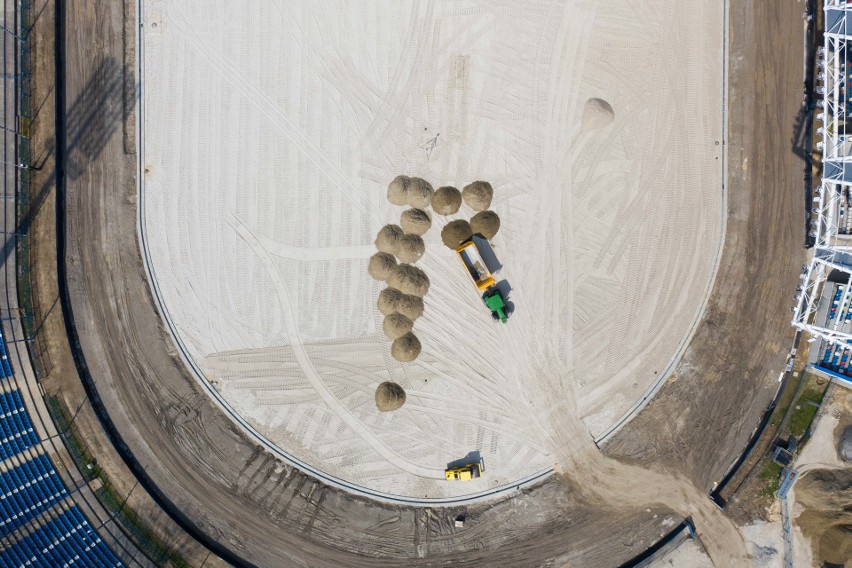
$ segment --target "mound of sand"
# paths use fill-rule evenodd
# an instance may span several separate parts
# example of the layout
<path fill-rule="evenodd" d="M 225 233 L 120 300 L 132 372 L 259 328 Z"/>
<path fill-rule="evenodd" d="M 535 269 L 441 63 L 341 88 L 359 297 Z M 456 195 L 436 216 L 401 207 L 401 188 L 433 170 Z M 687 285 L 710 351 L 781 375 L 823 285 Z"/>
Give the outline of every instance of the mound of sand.
<path fill-rule="evenodd" d="M 795 495 L 798 507 L 802 509 L 795 522 L 805 535 L 811 539 L 815 559 L 841 566 L 852 556 L 852 540 L 849 535 L 852 522 L 852 469 L 821 469 L 813 469 L 801 476 L 795 485 Z"/>
<path fill-rule="evenodd" d="M 412 234 L 405 234 L 399 241 L 397 249 L 397 255 L 402 262 L 409 263 L 415 262 L 421 258 L 425 251 L 425 245 L 423 240 L 420 236 Z"/>
<path fill-rule="evenodd" d="M 581 120 L 581 131 L 586 132 L 603 128 L 611 124 L 614 120 L 614 112 L 611 106 L 607 101 L 597 98 L 591 98 L 586 101 Z"/>
<path fill-rule="evenodd" d="M 486 210 L 490 207 L 493 196 L 493 189 L 489 182 L 481 181 L 475 181 L 463 188 L 462 195 L 465 203 L 476 211 L 482 211 Z"/>
<path fill-rule="evenodd" d="M 397 264 L 396 258 L 391 254 L 383 252 L 377 252 L 369 259 L 368 272 L 370 276 L 377 280 L 385 281 L 396 268 Z"/>
<path fill-rule="evenodd" d="M 411 234 L 421 236 L 428 232 L 431 226 L 431 219 L 426 211 L 412 208 L 403 212 L 401 216 L 400 225 L 406 234 Z"/>
<path fill-rule="evenodd" d="M 432 207 L 435 212 L 441 215 L 452 215 L 458 212 L 462 203 L 462 194 L 457 188 L 450 186 L 442 186 L 432 195 Z"/>
<path fill-rule="evenodd" d="M 845 427 L 840 436 L 838 442 L 838 453 L 841 458 L 842 459 L 847 462 L 852 462 L 852 426 Z"/>
<path fill-rule="evenodd" d="M 393 340 L 398 338 L 407 333 L 412 331 L 413 327 L 413 322 L 402 314 L 396 313 L 392 313 L 384 318 L 383 325 L 383 331 L 387 337 Z"/>
<path fill-rule="evenodd" d="M 376 405 L 379 411 L 383 412 L 387 412 L 396 410 L 403 406 L 406 400 L 406 396 L 405 392 L 400 385 L 392 382 L 383 382 L 376 388 L 375 399 Z"/>
<path fill-rule="evenodd" d="M 389 184 L 388 189 L 387 198 L 390 203 L 400 206 L 407 204 L 408 198 L 407 192 L 410 182 L 410 177 L 399 175 Z"/>
<path fill-rule="evenodd" d="M 398 290 L 405 294 L 421 297 L 425 296 L 428 292 L 430 283 L 428 277 L 423 271 L 416 267 L 409 264 L 400 264 L 389 277 L 388 282 L 389 286 Z"/>
<path fill-rule="evenodd" d="M 463 242 L 470 238 L 473 233 L 470 223 L 464 220 L 456 220 L 449 223 L 442 229 L 441 236 L 443 243 L 448 247 L 454 250 Z"/>
<path fill-rule="evenodd" d="M 394 288 L 386 288 L 380 292 L 377 303 L 379 311 L 384 315 L 387 316 L 397 312 L 413 322 L 415 320 L 421 316 L 424 310 L 424 304 L 422 298 L 416 296 L 404 294 L 400 291 Z"/>
<path fill-rule="evenodd" d="M 398 225 L 390 224 L 385 226 L 378 232 L 375 244 L 379 251 L 396 256 L 400 241 L 404 235 L 404 232 Z"/>
<path fill-rule="evenodd" d="M 383 315 L 387 316 L 397 311 L 397 306 L 404 295 L 402 292 L 393 288 L 386 288 L 380 292 L 377 302 L 378 309 Z"/>
<path fill-rule="evenodd" d="M 407 202 L 411 207 L 424 210 L 428 209 L 431 205 L 431 201 L 434 190 L 430 183 L 423 179 L 414 177 L 410 178 L 407 190 Z"/>
<path fill-rule="evenodd" d="M 420 341 L 413 333 L 409 332 L 394 340 L 391 347 L 391 354 L 397 361 L 404 362 L 410 362 L 416 359 L 420 354 L 422 347 Z"/>
<path fill-rule="evenodd" d="M 491 239 L 498 233 L 500 226 L 500 217 L 494 212 L 489 210 L 477 213 L 470 219 L 470 224 L 473 234 L 480 234 L 487 239 Z"/>
<path fill-rule="evenodd" d="M 413 295 L 401 294 L 395 306 L 395 311 L 404 316 L 413 322 L 423 314 L 424 308 L 424 303 L 422 298 Z"/>

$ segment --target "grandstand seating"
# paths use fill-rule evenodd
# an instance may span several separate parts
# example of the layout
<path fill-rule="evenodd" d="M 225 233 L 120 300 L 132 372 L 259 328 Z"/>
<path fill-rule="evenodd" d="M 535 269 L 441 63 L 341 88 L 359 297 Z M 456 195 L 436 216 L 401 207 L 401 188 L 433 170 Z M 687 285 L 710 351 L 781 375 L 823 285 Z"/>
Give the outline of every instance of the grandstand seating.
<path fill-rule="evenodd" d="M 0 378 L 5 378 L 10 377 L 13 375 L 10 363 L 8 357 L 7 349 L 5 341 L 3 338 L 2 333 L 0 333 Z"/>
<path fill-rule="evenodd" d="M 0 565 L 7 566 L 46 568 L 70 565 L 90 567 L 118 567 L 123 565 L 97 535 L 77 507 L 74 506 L 45 523 L 34 531 L 0 553 Z"/>
<path fill-rule="evenodd" d="M 114 567 L 123 565 L 98 536 L 76 505 L 66 511 L 68 492 L 49 457 L 38 450 L 40 439 L 31 421 L 20 393 L 5 379 L 0 384 L 0 462 L 6 462 L 7 471 L 0 473 L 0 536 L 11 543 L 0 551 L 0 568 L 15 567 L 54 567 L 61 566 Z M 5 341 L 0 333 L 0 380 L 12 376 Z M 15 530 L 32 531 L 19 539 L 11 536 Z"/>
<path fill-rule="evenodd" d="M 0 393 L 0 461 L 3 461 L 39 443 L 39 438 L 35 432 L 18 391 L 14 390 L 6 393 Z"/>
<path fill-rule="evenodd" d="M 28 522 L 63 498 L 67 493 L 50 460 L 45 455 L 41 455 L 0 475 L 0 533 L 7 534 Z"/>

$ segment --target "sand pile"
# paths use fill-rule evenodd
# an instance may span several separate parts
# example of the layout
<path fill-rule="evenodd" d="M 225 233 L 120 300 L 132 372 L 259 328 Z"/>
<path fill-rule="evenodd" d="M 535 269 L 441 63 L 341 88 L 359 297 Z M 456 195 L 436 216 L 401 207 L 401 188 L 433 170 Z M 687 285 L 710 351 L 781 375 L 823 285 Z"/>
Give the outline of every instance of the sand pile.
<path fill-rule="evenodd" d="M 408 201 L 407 191 L 410 183 L 410 178 L 406 176 L 400 175 L 395 178 L 388 186 L 387 198 L 390 203 L 400 206 L 402 205 L 406 205 Z"/>
<path fill-rule="evenodd" d="M 397 303 L 394 310 L 412 321 L 414 321 L 422 315 L 424 310 L 424 303 L 421 297 L 406 294 L 402 294 Z"/>
<path fill-rule="evenodd" d="M 399 264 L 392 274 L 388 277 L 388 286 L 395 288 L 405 294 L 421 297 L 425 296 L 428 292 L 430 283 L 428 277 L 423 271 L 416 267 L 409 264 Z"/>
<path fill-rule="evenodd" d="M 393 288 L 386 288 L 380 292 L 377 302 L 378 309 L 383 315 L 388 316 L 396 311 L 396 307 L 403 295 L 400 291 Z"/>
<path fill-rule="evenodd" d="M 421 236 L 427 233 L 431 226 L 431 220 L 428 214 L 424 210 L 412 208 L 405 211 L 401 214 L 400 226 L 406 234 L 411 234 Z"/>
<path fill-rule="evenodd" d="M 394 205 L 411 207 L 402 213 L 399 226 L 391 224 L 384 226 L 378 233 L 375 243 L 379 252 L 370 258 L 368 272 L 374 279 L 387 281 L 388 287 L 380 292 L 377 304 L 380 312 L 385 316 L 382 327 L 385 335 L 394 340 L 390 352 L 396 360 L 406 362 L 413 361 L 420 354 L 421 344 L 413 333 L 414 321 L 423 314 L 424 306 L 423 298 L 428 292 L 430 283 L 427 275 L 420 269 L 412 265 L 423 257 L 425 250 L 424 236 L 431 229 L 432 219 L 428 211 L 431 206 L 437 214 L 456 215 L 463 202 L 477 212 L 469 222 L 463 219 L 450 221 L 441 231 L 442 242 L 453 250 L 476 234 L 492 239 L 500 229 L 500 219 L 494 211 L 489 210 L 493 197 L 493 188 L 488 181 L 475 181 L 465 186 L 462 192 L 451 186 L 441 186 L 436 193 L 430 183 L 422 178 L 399 175 L 388 184 L 387 200 Z"/>
<path fill-rule="evenodd" d="M 391 254 L 383 252 L 377 252 L 370 258 L 368 266 L 368 272 L 370 276 L 377 280 L 385 281 L 396 268 L 397 264 L 396 258 Z"/>
<path fill-rule="evenodd" d="M 839 437 L 838 444 L 838 454 L 845 462 L 852 462 L 852 426 L 846 426 Z"/>
<path fill-rule="evenodd" d="M 404 235 L 404 231 L 397 225 L 390 224 L 383 227 L 379 231 L 375 241 L 375 245 L 379 251 L 393 255 L 396 255 L 400 241 Z"/>
<path fill-rule="evenodd" d="M 487 210 L 475 214 L 471 219 L 470 224 L 473 234 L 479 234 L 490 240 L 496 235 L 500 227 L 500 220 L 498 215 L 494 211 Z"/>
<path fill-rule="evenodd" d="M 400 385 L 392 382 L 383 382 L 376 388 L 375 399 L 376 405 L 379 411 L 383 412 L 387 412 L 396 410 L 403 406 L 406 400 L 406 396 L 405 392 Z"/>
<path fill-rule="evenodd" d="M 814 551 L 814 559 L 838 565 L 844 565 L 852 555 L 852 540 L 849 527 L 852 526 L 852 469 L 814 469 L 800 477 L 795 486 L 795 497 L 801 512 L 795 522 L 801 529 L 805 536 L 809 537 Z"/>
<path fill-rule="evenodd" d="M 464 220 L 456 220 L 449 223 L 442 229 L 441 236 L 443 243 L 448 247 L 454 250 L 463 242 L 470 238 L 473 233 L 470 223 Z"/>
<path fill-rule="evenodd" d="M 414 334 L 409 332 L 393 341 L 391 348 L 391 354 L 397 361 L 404 362 L 410 362 L 416 359 L 422 348 L 419 340 Z"/>
<path fill-rule="evenodd" d="M 432 196 L 434 192 L 433 188 L 429 182 L 419 177 L 410 178 L 408 187 L 406 192 L 408 205 L 414 208 L 425 210 L 429 208 L 431 204 Z"/>
<path fill-rule="evenodd" d="M 439 187 L 432 197 L 432 207 L 435 212 L 441 215 L 452 215 L 458 212 L 462 203 L 462 194 L 457 188 L 450 186 Z"/>
<path fill-rule="evenodd" d="M 396 313 L 392 313 L 384 318 L 383 325 L 383 331 L 389 339 L 396 339 L 412 331 L 413 327 L 413 322 L 402 314 Z"/>
<path fill-rule="evenodd" d="M 420 259 L 425 252 L 425 244 L 423 240 L 420 236 L 413 234 L 405 234 L 399 241 L 397 249 L 397 255 L 402 263 L 413 263 Z"/>
<path fill-rule="evenodd" d="M 581 130 L 584 132 L 601 129 L 611 124 L 614 120 L 614 112 L 611 106 L 607 101 L 597 98 L 591 98 L 586 101 L 581 120 Z"/>
<path fill-rule="evenodd" d="M 413 321 L 420 317 L 424 310 L 423 300 L 419 297 L 405 294 L 394 288 L 387 288 L 380 292 L 377 304 L 379 310 L 383 315 L 387 316 L 394 313 L 398 313 Z"/>
<path fill-rule="evenodd" d="M 493 196 L 493 189 L 490 183 L 483 181 L 476 181 L 465 186 L 462 192 L 462 196 L 466 204 L 476 211 L 483 211 L 489 209 Z"/>

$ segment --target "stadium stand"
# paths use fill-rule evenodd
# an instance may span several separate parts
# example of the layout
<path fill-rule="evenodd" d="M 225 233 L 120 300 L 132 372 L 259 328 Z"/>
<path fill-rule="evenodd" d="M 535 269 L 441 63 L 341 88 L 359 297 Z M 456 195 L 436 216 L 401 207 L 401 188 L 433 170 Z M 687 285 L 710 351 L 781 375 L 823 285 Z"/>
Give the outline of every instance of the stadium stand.
<path fill-rule="evenodd" d="M 4 566 L 24 566 L 48 568 L 71 565 L 99 567 L 117 567 L 123 565 L 97 535 L 77 507 L 74 506 L 48 521 L 28 535 L 0 553 L 0 563 Z"/>
<path fill-rule="evenodd" d="M 31 420 L 20 392 L 14 385 L 14 377 L 8 358 L 6 342 L 0 332 L 0 540 L 0 568 L 22 567 L 51 568 L 60 566 L 117 567 L 124 565 L 98 536 L 79 508 L 70 501 L 68 491 L 50 459 L 41 447 L 41 441 Z"/>
<path fill-rule="evenodd" d="M 9 360 L 5 340 L 2 336 L 2 333 L 0 333 L 0 377 L 4 378 L 11 377 L 13 374 Z"/>
<path fill-rule="evenodd" d="M 18 390 L 0 394 L 0 460 L 6 460 L 39 443 L 39 439 L 27 414 Z"/>

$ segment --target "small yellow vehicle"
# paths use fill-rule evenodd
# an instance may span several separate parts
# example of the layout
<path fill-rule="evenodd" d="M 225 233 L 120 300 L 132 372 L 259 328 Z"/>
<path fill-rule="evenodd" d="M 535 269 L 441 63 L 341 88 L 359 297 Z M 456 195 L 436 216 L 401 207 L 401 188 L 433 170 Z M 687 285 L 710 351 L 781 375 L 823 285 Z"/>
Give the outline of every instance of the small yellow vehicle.
<path fill-rule="evenodd" d="M 472 479 L 481 477 L 484 470 L 481 461 L 480 461 L 445 470 L 445 474 L 446 480 L 468 481 Z"/>

